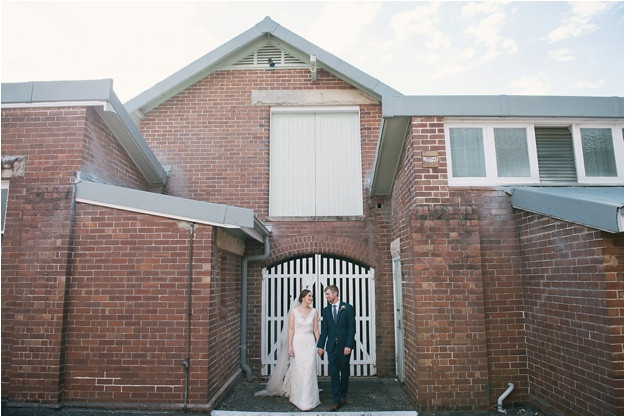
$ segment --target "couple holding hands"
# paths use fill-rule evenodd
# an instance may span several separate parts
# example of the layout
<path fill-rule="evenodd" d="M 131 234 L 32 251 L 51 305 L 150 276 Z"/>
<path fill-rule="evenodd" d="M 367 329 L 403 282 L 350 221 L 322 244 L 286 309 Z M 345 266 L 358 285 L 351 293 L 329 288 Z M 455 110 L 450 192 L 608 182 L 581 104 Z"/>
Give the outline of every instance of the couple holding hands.
<path fill-rule="evenodd" d="M 255 395 L 285 396 L 302 411 L 314 409 L 320 404 L 317 377 L 317 367 L 316 354 L 323 358 L 327 351 L 333 403 L 330 410 L 334 412 L 347 403 L 347 393 L 349 381 L 351 352 L 355 347 L 355 315 L 353 305 L 340 301 L 338 288 L 334 285 L 328 285 L 323 293 L 329 304 L 322 311 L 322 319 L 320 331 L 317 311 L 312 307 L 313 297 L 310 290 L 303 290 L 298 298 L 293 304 L 288 315 L 288 325 L 283 333 L 277 363 L 265 389 Z"/>

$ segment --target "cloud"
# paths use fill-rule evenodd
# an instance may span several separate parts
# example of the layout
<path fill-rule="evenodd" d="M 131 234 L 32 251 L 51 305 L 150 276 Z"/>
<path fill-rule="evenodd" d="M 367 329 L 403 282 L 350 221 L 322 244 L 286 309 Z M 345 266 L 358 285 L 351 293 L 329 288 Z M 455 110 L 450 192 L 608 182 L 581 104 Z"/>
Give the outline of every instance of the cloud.
<path fill-rule="evenodd" d="M 403 11 L 393 16 L 390 23 L 396 37 L 400 41 L 405 41 L 413 34 L 419 35 L 425 37 L 425 46 L 430 49 L 442 48 L 451 46 L 451 41 L 448 35 L 438 29 L 436 25 L 439 21 L 439 11 L 441 4 L 437 2 L 433 2 L 425 5 L 418 6 L 411 10 Z"/>
<path fill-rule="evenodd" d="M 381 62 L 390 62 L 395 56 L 397 48 L 397 43 L 392 41 L 386 41 L 380 40 L 378 41 L 373 41 L 370 45 L 372 52 L 374 52 L 375 59 Z"/>
<path fill-rule="evenodd" d="M 531 95 L 548 95 L 552 89 L 545 71 L 532 76 L 525 76 L 511 82 L 506 86 L 510 94 Z"/>
<path fill-rule="evenodd" d="M 592 82 L 586 81 L 579 81 L 575 83 L 575 87 L 581 88 L 584 89 L 596 89 L 602 87 L 607 81 L 606 77 L 602 79 L 597 81 Z"/>
<path fill-rule="evenodd" d="M 506 3 L 489 2 L 487 3 L 469 3 L 462 8 L 461 16 L 466 19 L 479 19 L 467 27 L 464 32 L 467 37 L 473 40 L 475 46 L 485 48 L 486 50 L 480 59 L 481 63 L 486 63 L 491 61 L 502 54 L 512 54 L 518 52 L 519 49 L 515 40 L 509 37 L 505 37 L 501 33 L 505 26 L 508 17 L 505 9 Z"/>
<path fill-rule="evenodd" d="M 568 48 L 561 48 L 563 49 L 552 50 L 548 52 L 548 56 L 556 61 L 561 62 L 569 62 L 574 60 L 575 58 L 574 54 L 572 50 Z"/>
<path fill-rule="evenodd" d="M 462 8 L 461 17 L 465 18 L 469 17 L 473 17 L 477 14 L 484 13 L 491 13 L 496 11 L 499 9 L 499 5 L 495 2 L 469 2 Z"/>
<path fill-rule="evenodd" d="M 548 39 L 550 43 L 556 42 L 579 36 L 594 31 L 598 26 L 592 22 L 592 19 L 611 9 L 614 3 L 598 2 L 576 2 L 571 5 L 571 9 L 562 23 L 548 34 Z"/>
<path fill-rule="evenodd" d="M 358 3 L 346 2 L 330 2 L 325 6 L 321 15 L 318 19 L 310 28 L 306 37 L 308 39 L 314 39 L 315 43 L 329 50 L 338 55 L 352 47 L 360 40 L 360 36 L 362 32 L 367 26 L 373 22 L 382 8 L 382 5 L 378 2 L 367 2 Z M 349 19 L 349 24 L 346 23 L 346 19 Z"/>

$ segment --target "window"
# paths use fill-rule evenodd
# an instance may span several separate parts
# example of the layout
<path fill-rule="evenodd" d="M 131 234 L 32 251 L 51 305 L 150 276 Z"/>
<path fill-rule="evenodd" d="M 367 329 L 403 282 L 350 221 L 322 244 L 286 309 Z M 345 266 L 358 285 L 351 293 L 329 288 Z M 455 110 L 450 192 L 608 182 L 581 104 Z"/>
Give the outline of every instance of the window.
<path fill-rule="evenodd" d="M 575 161 L 575 154 L 571 130 L 566 127 L 536 127 L 535 131 L 540 181 L 544 183 L 550 182 L 573 183 L 577 182 L 577 175 Z"/>
<path fill-rule="evenodd" d="M 0 222 L 1 230 L 1 234 L 4 235 L 5 229 L 6 212 L 7 208 L 8 198 L 9 186 L 9 182 L 3 180 L 1 184 L 1 217 Z"/>
<path fill-rule="evenodd" d="M 527 133 L 525 128 L 494 128 L 495 153 L 497 164 L 497 172 L 499 177 L 531 177 L 527 138 Z"/>
<path fill-rule="evenodd" d="M 450 162 L 450 184 L 465 185 L 496 183 L 521 183 L 532 182 L 536 180 L 537 164 L 535 153 L 529 151 L 535 149 L 535 140 L 531 126 L 522 124 L 512 125 L 493 125 L 489 126 L 473 123 L 464 123 L 460 124 L 448 123 L 446 127 L 446 132 L 448 151 L 451 155 Z"/>
<path fill-rule="evenodd" d="M 454 177 L 486 177 L 484 155 L 483 132 L 482 128 L 450 128 L 450 139 L 452 158 L 452 168 Z"/>
<path fill-rule="evenodd" d="M 623 134 L 622 125 L 594 125 L 590 124 L 558 123 L 553 126 L 543 126 L 537 123 L 503 122 L 492 123 L 486 122 L 446 122 L 446 142 L 449 165 L 449 185 L 492 185 L 525 184 L 623 184 Z"/>
<path fill-rule="evenodd" d="M 270 183 L 269 216 L 277 217 L 359 216 L 363 215 L 362 198 L 362 180 L 359 107 L 339 107 L 309 108 L 273 108 L 271 114 Z"/>
<path fill-rule="evenodd" d="M 586 177 L 604 177 L 611 178 L 618 177 L 618 173 L 616 161 L 615 144 L 612 129 L 608 128 L 583 128 L 579 128 L 584 167 L 584 172 Z"/>

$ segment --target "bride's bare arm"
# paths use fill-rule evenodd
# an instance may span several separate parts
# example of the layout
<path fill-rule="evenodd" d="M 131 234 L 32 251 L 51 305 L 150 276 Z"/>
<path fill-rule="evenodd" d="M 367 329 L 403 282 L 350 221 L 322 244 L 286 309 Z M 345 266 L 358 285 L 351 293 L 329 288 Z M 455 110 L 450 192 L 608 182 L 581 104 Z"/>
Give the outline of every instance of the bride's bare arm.
<path fill-rule="evenodd" d="M 289 356 L 293 357 L 294 355 L 293 345 L 292 345 L 294 334 L 294 311 L 291 311 L 289 315 L 288 322 L 289 327 L 288 330 L 288 350 Z"/>

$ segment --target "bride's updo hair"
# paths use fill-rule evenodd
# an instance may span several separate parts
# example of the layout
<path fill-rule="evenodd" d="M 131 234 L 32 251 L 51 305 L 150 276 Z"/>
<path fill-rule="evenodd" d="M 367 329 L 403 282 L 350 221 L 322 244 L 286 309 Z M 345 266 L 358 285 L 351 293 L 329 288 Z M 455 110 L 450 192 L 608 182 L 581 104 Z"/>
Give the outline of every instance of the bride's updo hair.
<path fill-rule="evenodd" d="M 305 298 L 310 292 L 311 294 L 311 291 L 307 289 L 303 289 L 305 290 L 302 290 L 298 298 L 298 301 L 301 303 L 304 297 Z"/>

